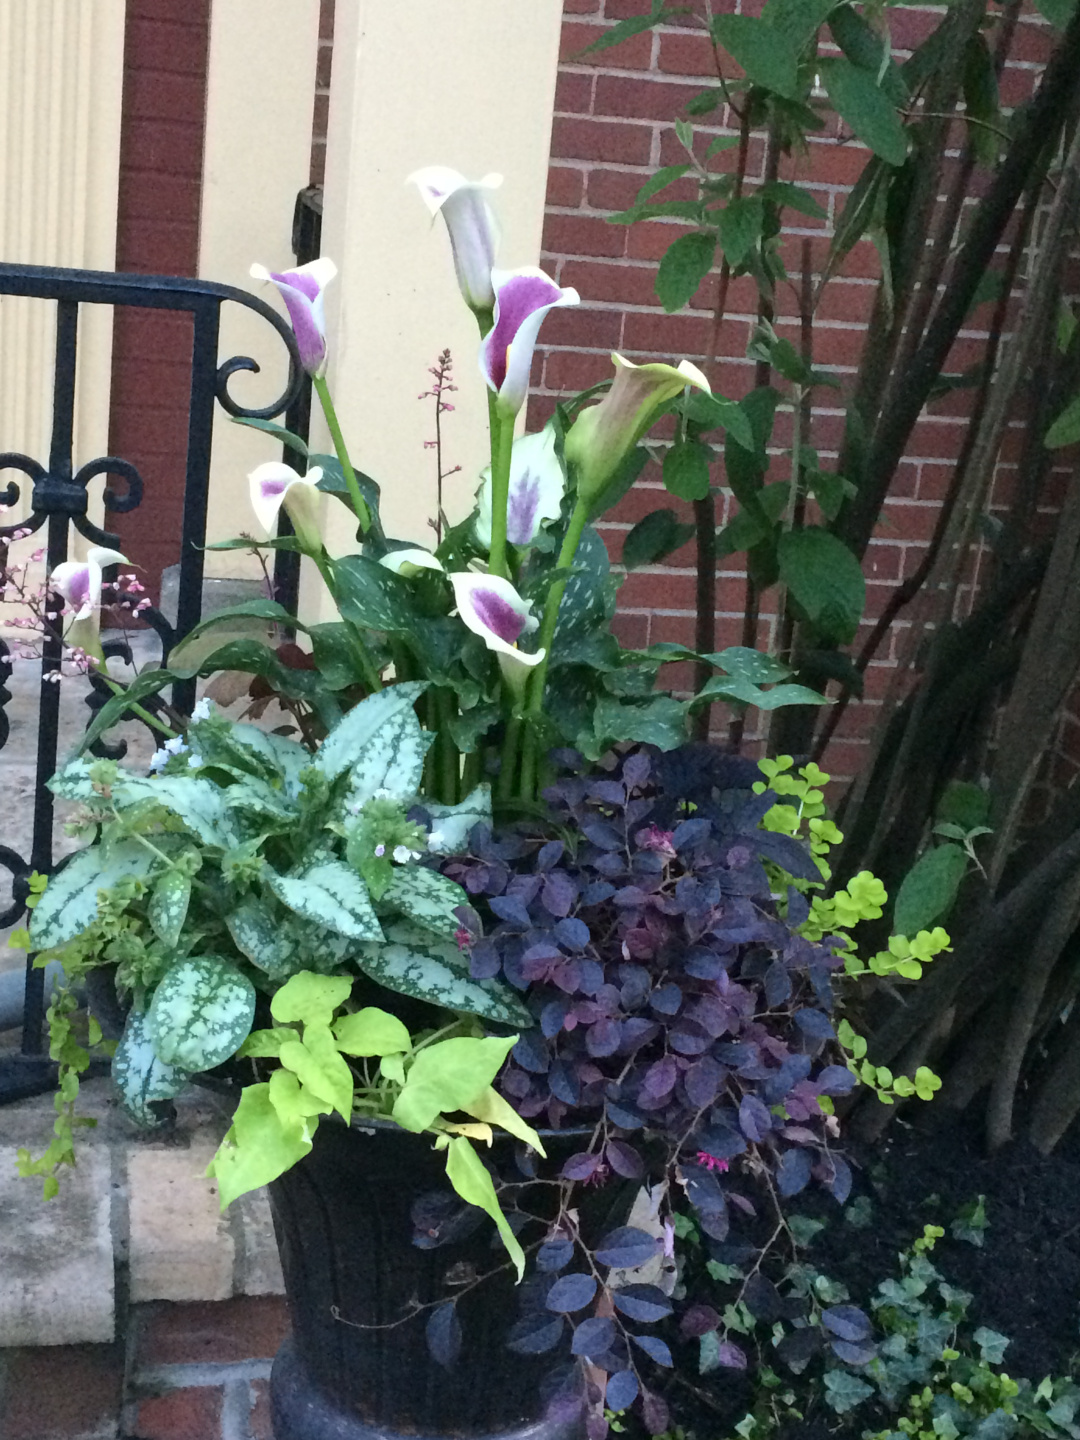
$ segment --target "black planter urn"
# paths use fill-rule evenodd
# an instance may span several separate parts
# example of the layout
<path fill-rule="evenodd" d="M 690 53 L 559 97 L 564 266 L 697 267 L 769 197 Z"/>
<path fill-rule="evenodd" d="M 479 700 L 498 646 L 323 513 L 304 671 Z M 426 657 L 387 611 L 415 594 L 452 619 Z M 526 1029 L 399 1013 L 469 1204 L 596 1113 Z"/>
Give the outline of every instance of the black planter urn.
<path fill-rule="evenodd" d="M 544 1419 L 539 1381 L 552 1367 L 552 1356 L 522 1357 L 506 1349 L 506 1335 L 519 1313 L 513 1268 L 505 1268 L 464 1294 L 462 1281 L 494 1271 L 507 1256 L 501 1246 L 492 1247 L 493 1227 L 487 1221 L 462 1240 L 425 1250 L 414 1245 L 411 1211 L 417 1197 L 448 1189 L 444 1156 L 433 1150 L 431 1136 L 409 1134 L 389 1125 L 371 1130 L 323 1121 L 309 1156 L 268 1187 L 294 1333 L 276 1357 L 271 1382 L 271 1409 L 276 1440 L 391 1440 L 395 1437 L 504 1437 L 508 1440 L 571 1440 L 578 1427 Z M 457 1295 L 464 1344 L 453 1368 L 441 1367 L 428 1352 L 425 1330 L 431 1309 L 395 1325 L 413 1300 L 425 1305 Z"/>

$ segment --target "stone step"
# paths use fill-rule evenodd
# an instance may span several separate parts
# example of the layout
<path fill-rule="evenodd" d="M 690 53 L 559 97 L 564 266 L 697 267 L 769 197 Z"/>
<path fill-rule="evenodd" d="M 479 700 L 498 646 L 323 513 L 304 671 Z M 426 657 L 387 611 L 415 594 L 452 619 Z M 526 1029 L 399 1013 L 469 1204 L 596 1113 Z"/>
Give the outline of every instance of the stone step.
<path fill-rule="evenodd" d="M 98 1121 L 95 1128 L 77 1132 L 78 1166 L 60 1170 L 60 1196 L 43 1202 L 40 1179 L 20 1179 L 15 1162 L 20 1146 L 40 1155 L 51 1138 L 54 1110 L 49 1095 L 0 1108 L 0 1348 L 106 1342 L 116 1335 L 116 1276 L 126 1285 L 131 1301 L 222 1301 L 234 1296 L 280 1294 L 283 1289 L 267 1199 L 261 1191 L 245 1197 L 221 1215 L 215 1183 L 204 1171 L 229 1121 L 213 1097 L 200 1093 L 179 1100 L 177 1122 L 167 1135 L 142 1136 L 124 1117 L 115 1102 L 108 1079 L 85 1082 L 78 1111 Z"/>

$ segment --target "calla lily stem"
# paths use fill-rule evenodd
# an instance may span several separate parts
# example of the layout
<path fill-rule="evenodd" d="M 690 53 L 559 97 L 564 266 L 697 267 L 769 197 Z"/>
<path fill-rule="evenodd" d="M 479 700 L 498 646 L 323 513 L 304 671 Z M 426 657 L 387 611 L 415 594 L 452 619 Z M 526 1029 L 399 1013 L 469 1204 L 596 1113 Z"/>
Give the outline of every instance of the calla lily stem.
<path fill-rule="evenodd" d="M 347 630 L 354 644 L 356 654 L 365 682 L 372 693 L 384 689 L 378 670 L 371 657 L 361 631 L 355 623 L 342 617 Z M 331 596 L 337 601 L 336 592 L 332 570 L 326 556 L 311 554 L 310 558 L 314 561 Z"/>
<path fill-rule="evenodd" d="M 370 511 L 360 491 L 356 475 L 351 462 L 325 377 L 317 374 L 313 379 L 313 384 L 320 401 L 322 408 L 349 492 L 351 503 L 362 531 L 366 533 L 371 526 L 372 520 Z"/>
<path fill-rule="evenodd" d="M 510 476 L 515 425 L 513 416 L 500 413 L 497 406 L 492 404 L 492 513 L 489 573 L 510 579 L 507 563 L 507 513 L 509 501 Z"/>

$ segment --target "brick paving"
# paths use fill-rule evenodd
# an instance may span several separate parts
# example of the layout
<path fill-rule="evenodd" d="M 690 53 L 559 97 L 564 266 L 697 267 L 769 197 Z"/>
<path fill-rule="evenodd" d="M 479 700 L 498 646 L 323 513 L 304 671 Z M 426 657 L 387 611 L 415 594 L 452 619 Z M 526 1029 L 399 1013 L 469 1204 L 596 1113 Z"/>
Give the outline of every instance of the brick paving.
<path fill-rule="evenodd" d="M 273 1356 L 289 1329 L 284 1299 L 259 1295 L 215 1303 L 152 1303 L 130 1307 L 125 1337 L 109 1345 L 59 1346 L 0 1351 L 0 1440 L 274 1440 L 269 1417 L 268 1381 Z"/>

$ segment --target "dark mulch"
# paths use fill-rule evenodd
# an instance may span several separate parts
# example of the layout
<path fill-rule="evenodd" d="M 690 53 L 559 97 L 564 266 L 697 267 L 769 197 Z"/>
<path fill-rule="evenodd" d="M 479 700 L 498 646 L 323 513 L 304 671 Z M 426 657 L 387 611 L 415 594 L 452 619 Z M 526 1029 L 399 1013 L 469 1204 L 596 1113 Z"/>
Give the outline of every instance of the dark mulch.
<path fill-rule="evenodd" d="M 861 1194 L 870 1198 L 870 1224 L 858 1229 L 843 1221 L 841 1210 L 826 1198 L 808 1195 L 795 1208 L 829 1223 L 815 1238 L 805 1257 L 818 1271 L 848 1286 L 853 1303 L 865 1306 L 881 1281 L 898 1273 L 898 1257 L 930 1222 L 947 1230 L 930 1259 L 946 1280 L 974 1295 L 969 1311 L 971 1327 L 986 1325 L 1010 1338 L 1003 1367 L 1009 1374 L 1039 1382 L 1046 1374 L 1069 1375 L 1080 1363 L 1080 1136 L 1068 1135 L 1056 1152 L 1045 1158 L 1022 1141 L 987 1156 L 975 1124 L 943 1109 L 912 1114 L 910 1106 L 904 1120 L 895 1121 L 879 1145 L 847 1151 L 857 1168 L 852 1200 Z M 729 1371 L 702 1378 L 687 1375 L 718 1407 L 707 1406 L 676 1382 L 667 1391 L 678 1420 L 700 1438 L 729 1436 L 751 1400 L 749 1385 Z M 840 1419 L 824 1408 L 812 1407 L 803 1423 L 786 1428 L 782 1440 L 846 1440 L 891 1423 L 890 1415 L 862 1413 Z M 988 1223 L 981 1248 L 952 1236 L 949 1228 L 961 1210 L 983 1195 Z"/>

